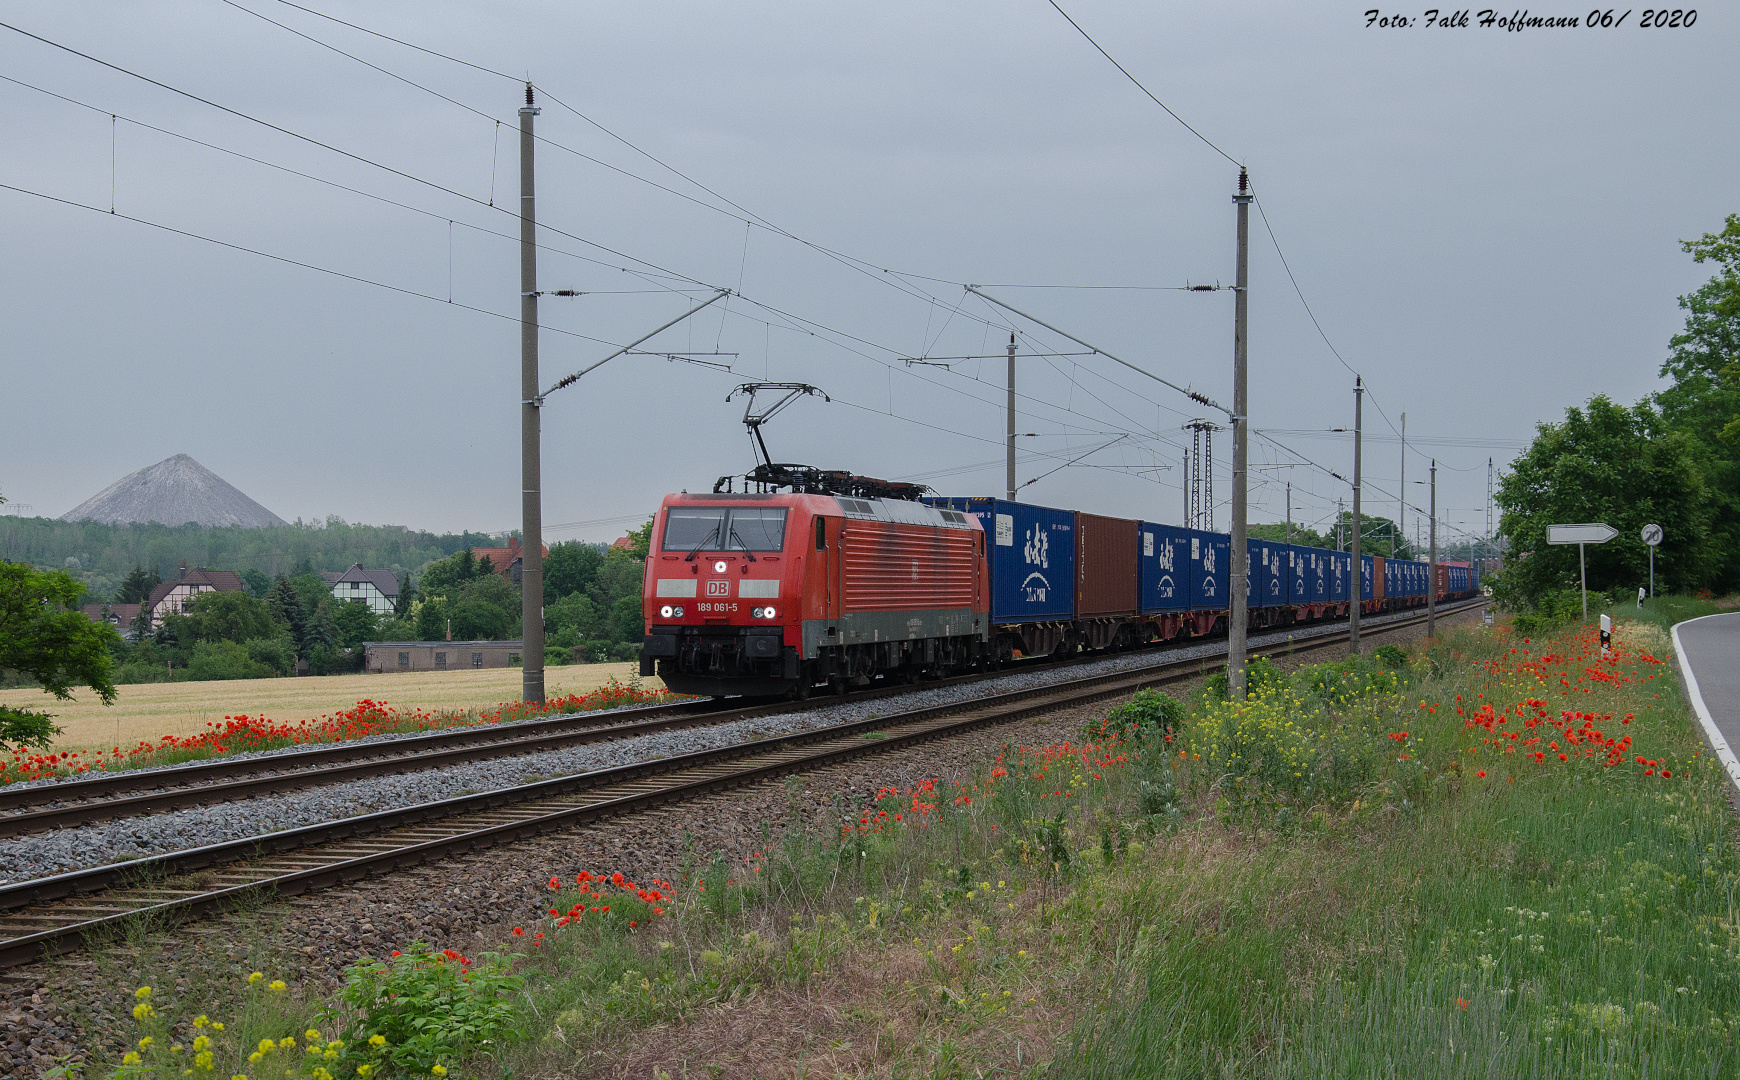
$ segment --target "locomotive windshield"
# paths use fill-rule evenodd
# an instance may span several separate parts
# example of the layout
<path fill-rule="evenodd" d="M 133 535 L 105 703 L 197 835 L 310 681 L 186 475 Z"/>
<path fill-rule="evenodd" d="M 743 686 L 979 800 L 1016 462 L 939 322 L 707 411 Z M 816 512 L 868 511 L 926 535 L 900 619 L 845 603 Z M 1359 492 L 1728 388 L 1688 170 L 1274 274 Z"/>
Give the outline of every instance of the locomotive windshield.
<path fill-rule="evenodd" d="M 747 507 L 725 508 L 702 506 L 675 506 L 668 509 L 662 547 L 667 552 L 704 550 L 709 551 L 726 551 L 777 552 L 782 550 L 787 508 Z"/>

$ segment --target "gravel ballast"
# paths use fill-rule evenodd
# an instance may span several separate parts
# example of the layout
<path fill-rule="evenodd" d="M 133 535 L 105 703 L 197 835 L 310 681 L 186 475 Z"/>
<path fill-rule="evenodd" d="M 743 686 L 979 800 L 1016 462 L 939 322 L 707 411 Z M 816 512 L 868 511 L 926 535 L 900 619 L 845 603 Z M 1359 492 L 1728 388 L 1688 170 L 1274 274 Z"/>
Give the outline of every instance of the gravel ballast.
<path fill-rule="evenodd" d="M 300 791 L 253 797 L 243 802 L 197 807 L 17 837 L 0 842 L 0 885 L 346 818 L 559 777 L 854 722 L 899 711 L 944 705 L 1096 675 L 1210 656 L 1223 647 L 1217 640 L 1156 653 L 1126 653 L 1085 665 L 1037 669 L 970 684 L 919 689 L 894 699 L 846 700 L 810 710 L 650 734 L 499 759 L 311 787 Z M 1336 633 L 1338 623 L 1251 636 L 1251 646 Z M 1391 615 L 1365 619 L 1372 626 L 1401 616 Z M 175 766 L 162 767 L 166 784 L 172 783 Z M 406 736 L 376 736 L 370 741 L 385 742 Z"/>

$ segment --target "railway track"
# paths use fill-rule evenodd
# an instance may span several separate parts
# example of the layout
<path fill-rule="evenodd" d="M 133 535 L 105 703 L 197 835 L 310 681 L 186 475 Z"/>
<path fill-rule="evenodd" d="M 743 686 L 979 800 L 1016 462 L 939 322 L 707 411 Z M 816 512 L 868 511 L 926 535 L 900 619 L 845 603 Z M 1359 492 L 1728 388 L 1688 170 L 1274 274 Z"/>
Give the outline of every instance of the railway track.
<path fill-rule="evenodd" d="M 455 728 L 381 742 L 331 744 L 263 757 L 221 759 L 156 770 L 128 770 L 42 786 L 0 788 L 0 840 L 86 824 L 222 803 L 362 779 L 519 756 L 658 733 L 780 715 L 825 706 L 839 699 L 825 697 L 801 701 L 762 701 L 722 708 L 714 701 L 685 701 L 616 711 L 603 715 L 581 713 L 511 724 Z M 1083 665 L 1103 660 L 1095 653 L 1060 662 L 1038 659 L 999 671 L 957 676 L 916 686 L 901 683 L 858 691 L 850 700 L 863 701 L 901 695 L 915 689 L 969 684 L 1032 668 Z M 1188 640 L 1154 648 L 1154 654 L 1199 643 Z"/>
<path fill-rule="evenodd" d="M 370 814 L 0 887 L 0 968 L 82 948 L 142 919 L 167 923 L 231 909 L 258 895 L 291 896 L 757 781 L 857 758 L 1197 677 L 1215 664 L 1213 656 L 1171 661 L 781 736 Z M 1347 642 L 1344 631 L 1297 640 L 1276 641 L 1251 650 L 1253 655 L 1294 655 L 1318 652 Z M 1374 637 L 1424 622 L 1424 613 L 1366 627 L 1361 635 Z M 1475 601 L 1442 610 L 1445 616 L 1482 604 Z M 709 722 L 698 716 L 673 718 L 669 722 Z"/>

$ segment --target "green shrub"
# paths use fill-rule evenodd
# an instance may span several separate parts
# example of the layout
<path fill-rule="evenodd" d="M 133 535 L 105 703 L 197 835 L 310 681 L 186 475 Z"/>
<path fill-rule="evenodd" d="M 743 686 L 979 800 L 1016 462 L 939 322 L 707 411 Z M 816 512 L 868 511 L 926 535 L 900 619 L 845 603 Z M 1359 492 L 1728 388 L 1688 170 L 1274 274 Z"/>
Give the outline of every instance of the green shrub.
<path fill-rule="evenodd" d="M 1246 672 L 1247 696 L 1256 696 L 1268 689 L 1284 685 L 1288 677 L 1265 656 L 1257 656 L 1247 659 Z M 1211 675 L 1205 683 L 1205 689 L 1211 701 L 1228 701 L 1228 674 L 1224 670 Z"/>
<path fill-rule="evenodd" d="M 1373 653 L 1373 657 L 1380 663 L 1389 668 L 1400 668 L 1407 662 L 1407 652 L 1398 646 L 1391 644 L 1387 644 L 1378 647 Z"/>
<path fill-rule="evenodd" d="M 235 641 L 199 642 L 194 646 L 188 669 L 188 678 L 195 681 L 264 678 L 278 674 L 272 668 L 253 659 L 247 646 Z"/>
<path fill-rule="evenodd" d="M 1106 719 L 1109 726 L 1131 728 L 1144 731 L 1174 732 L 1182 723 L 1187 712 L 1184 703 L 1152 687 L 1138 691 L 1128 699 L 1109 710 Z"/>
<path fill-rule="evenodd" d="M 514 1013 L 510 997 L 523 987 L 523 977 L 511 974 L 508 960 L 491 955 L 476 964 L 451 949 L 436 953 L 419 941 L 387 962 L 365 958 L 345 971 L 345 983 L 337 995 L 347 1013 L 327 1012 L 323 1021 L 350 1020 L 344 1036 L 344 1057 L 333 1075 L 430 1075 L 433 1068 L 474 1047 L 509 1035 Z M 367 1065 L 368 1072 L 358 1073 L 358 1067 Z"/>

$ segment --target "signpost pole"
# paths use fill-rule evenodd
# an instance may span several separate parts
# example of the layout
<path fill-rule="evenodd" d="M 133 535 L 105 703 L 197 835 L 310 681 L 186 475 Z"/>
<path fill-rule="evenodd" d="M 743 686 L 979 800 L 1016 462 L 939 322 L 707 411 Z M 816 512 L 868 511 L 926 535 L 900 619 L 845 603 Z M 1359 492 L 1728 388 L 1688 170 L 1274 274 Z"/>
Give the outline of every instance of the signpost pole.
<path fill-rule="evenodd" d="M 1649 594 L 1652 599 L 1654 596 L 1654 554 L 1655 548 L 1652 544 L 1649 548 Z"/>
<path fill-rule="evenodd" d="M 1585 554 L 1586 544 L 1579 542 L 1580 581 L 1582 593 L 1582 617 L 1585 622 L 1588 614 L 1587 605 L 1586 567 Z"/>

